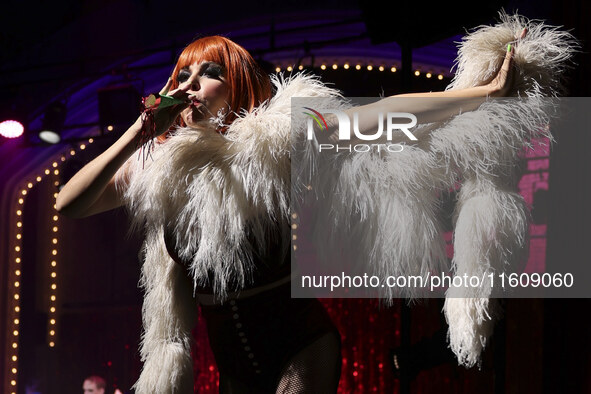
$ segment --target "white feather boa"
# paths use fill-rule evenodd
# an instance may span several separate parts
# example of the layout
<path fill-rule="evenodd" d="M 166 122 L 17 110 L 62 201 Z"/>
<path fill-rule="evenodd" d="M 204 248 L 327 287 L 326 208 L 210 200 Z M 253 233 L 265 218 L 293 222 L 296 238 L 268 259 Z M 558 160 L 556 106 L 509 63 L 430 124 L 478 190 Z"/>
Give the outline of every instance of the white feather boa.
<path fill-rule="evenodd" d="M 350 223 L 351 211 L 364 218 L 355 228 L 347 227 L 353 234 L 364 234 L 358 253 L 369 257 L 376 272 L 383 275 L 425 272 L 439 266 L 445 259 L 437 192 L 453 187 L 459 179 L 463 182 L 455 212 L 454 255 L 453 265 L 457 274 L 499 271 L 523 258 L 527 241 L 528 219 L 524 201 L 515 191 L 513 170 L 520 150 L 535 136 L 548 134 L 537 126 L 549 120 L 549 113 L 540 96 L 555 96 L 564 63 L 573 53 L 574 42 L 571 35 L 519 17 L 502 15 L 502 21 L 498 26 L 481 28 L 466 37 L 459 51 L 458 74 L 449 88 L 460 88 L 484 84 L 501 64 L 507 45 L 526 26 L 530 29 L 527 38 L 520 42 L 514 59 L 518 70 L 516 92 L 530 99 L 508 105 L 493 101 L 483 104 L 479 110 L 462 114 L 432 133 L 428 147 L 407 147 L 404 152 L 381 157 L 377 155 L 352 156 L 339 162 L 340 170 L 313 174 L 317 189 L 330 192 L 324 196 L 342 223 Z M 299 74 L 287 80 L 273 79 L 277 93 L 269 102 L 235 120 L 224 137 L 214 132 L 184 128 L 156 148 L 144 165 L 133 156 L 117 174 L 117 184 L 125 190 L 125 198 L 135 225 L 146 229 L 141 285 L 145 291 L 143 310 L 144 329 L 141 351 L 144 368 L 134 387 L 137 393 L 192 393 L 191 336 L 196 310 L 194 292 L 196 286 L 210 284 L 220 298 L 247 284 L 253 271 L 253 246 L 246 239 L 245 228 L 251 228 L 258 244 L 254 247 L 263 248 L 278 224 L 290 221 L 290 125 L 299 115 L 291 112 L 291 97 L 324 97 L 330 100 L 326 105 L 332 109 L 349 106 L 339 94 L 312 77 Z M 491 332 L 495 315 L 486 289 L 478 294 L 448 295 L 444 309 L 450 326 L 449 339 L 460 363 L 470 366 L 477 362 Z M 165 233 L 172 235 L 179 256 L 190 263 L 191 284 L 183 269 L 169 257 L 164 241 Z M 312 150 L 307 150 L 305 159 L 314 167 L 318 158 Z M 399 231 L 380 231 L 395 228 Z"/>
<path fill-rule="evenodd" d="M 456 275 L 479 276 L 515 270 L 527 256 L 529 213 L 523 198 L 516 191 L 517 169 L 523 148 L 530 146 L 532 139 L 542 137 L 553 139 L 546 126 L 555 114 L 555 105 L 546 97 L 555 97 L 561 90 L 560 79 L 578 44 L 569 33 L 516 15 L 511 16 L 501 13 L 499 25 L 481 27 L 466 36 L 460 46 L 457 73 L 448 89 L 461 89 L 485 84 L 493 78 L 504 60 L 508 43 L 514 41 L 524 27 L 528 28 L 527 36 L 518 42 L 514 58 L 515 76 L 512 95 L 521 99 L 487 101 L 476 110 L 459 115 L 432 131 L 425 143 L 405 147 L 401 153 L 381 154 L 376 151 L 359 154 L 334 154 L 328 160 L 311 144 L 305 145 L 300 160 L 303 164 L 295 184 L 310 184 L 317 198 L 317 208 L 311 216 L 316 217 L 328 211 L 330 219 L 323 219 L 324 223 L 333 222 L 329 236 L 323 227 L 312 236 L 322 248 L 337 239 L 334 255 L 326 254 L 322 260 L 333 261 L 340 255 L 353 256 L 352 261 L 367 261 L 368 274 L 380 277 L 418 275 L 437 272 L 447 265 L 443 238 L 439 196 L 460 186 L 454 213 L 454 255 L 451 268 Z M 478 363 L 499 313 L 490 287 L 484 286 L 475 289 L 448 290 L 444 310 L 449 326 L 448 338 L 459 363 L 469 367 Z M 316 111 L 339 108 L 331 103 L 313 102 Z M 383 298 L 390 301 L 396 294 L 387 286 L 379 289 Z M 415 289 L 409 287 L 403 295 L 410 298 L 421 296 Z M 298 130 L 305 140 L 303 127 Z"/>
<path fill-rule="evenodd" d="M 190 347 L 192 323 L 197 307 L 189 289 L 204 285 L 212 286 L 216 295 L 222 300 L 230 291 L 238 290 L 248 284 L 253 272 L 253 248 L 265 251 L 265 244 L 273 235 L 277 237 L 278 224 L 290 221 L 290 149 L 291 97 L 339 96 L 337 92 L 327 87 L 311 76 L 298 75 L 288 80 L 273 78 L 276 94 L 270 101 L 234 121 L 224 137 L 212 130 L 179 129 L 163 143 L 157 144 L 151 158 L 144 163 L 135 156 L 129 159 L 116 176 L 118 187 L 126 192 L 124 197 L 135 226 L 146 228 L 141 284 L 145 291 L 143 310 L 144 332 L 141 350 L 144 368 L 135 388 L 137 393 L 163 393 L 192 392 Z M 180 258 L 190 263 L 189 269 L 194 285 L 187 287 L 185 271 L 169 257 L 164 240 L 165 231 L 171 236 Z M 257 245 L 252 245 L 247 238 L 246 227 L 254 235 Z M 289 240 L 289 233 L 279 237 Z"/>

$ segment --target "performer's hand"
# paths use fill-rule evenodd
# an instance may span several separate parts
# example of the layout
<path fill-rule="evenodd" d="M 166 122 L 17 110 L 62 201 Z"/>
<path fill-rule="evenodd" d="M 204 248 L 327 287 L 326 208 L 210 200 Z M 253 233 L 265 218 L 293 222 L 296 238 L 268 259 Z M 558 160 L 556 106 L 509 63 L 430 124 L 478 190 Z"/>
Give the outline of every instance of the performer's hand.
<path fill-rule="evenodd" d="M 506 96 L 511 90 L 513 83 L 514 71 L 513 58 L 517 43 L 527 35 L 527 28 L 524 28 L 521 33 L 519 38 L 516 39 L 515 42 L 510 43 L 503 63 L 499 71 L 493 80 L 489 83 L 486 86 L 489 91 L 489 96 L 500 97 Z"/>
<path fill-rule="evenodd" d="M 170 77 L 169 80 L 159 93 L 161 95 L 166 95 L 184 101 L 184 103 L 175 105 L 161 109 L 157 108 L 154 112 L 154 120 L 156 124 L 156 135 L 158 136 L 168 131 L 181 112 L 190 104 L 190 101 L 186 89 L 179 88 L 169 91 L 172 86 L 172 80 Z"/>

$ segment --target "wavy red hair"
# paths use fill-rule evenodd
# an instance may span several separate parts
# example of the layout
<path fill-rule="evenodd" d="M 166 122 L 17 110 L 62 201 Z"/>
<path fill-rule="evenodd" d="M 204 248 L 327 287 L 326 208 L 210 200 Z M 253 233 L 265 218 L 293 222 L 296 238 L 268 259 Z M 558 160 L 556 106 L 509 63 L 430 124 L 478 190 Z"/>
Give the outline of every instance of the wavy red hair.
<path fill-rule="evenodd" d="M 196 40 L 187 46 L 180 55 L 172 75 L 173 82 L 171 90 L 178 87 L 177 77 L 181 69 L 188 67 L 195 62 L 212 61 L 224 66 L 224 76 L 229 86 L 230 94 L 229 98 L 230 112 L 223 122 L 229 126 L 243 110 L 250 112 L 259 105 L 271 97 L 272 93 L 270 79 L 253 58 L 244 48 L 225 37 L 219 36 L 208 36 Z M 183 124 L 179 116 L 176 124 Z"/>

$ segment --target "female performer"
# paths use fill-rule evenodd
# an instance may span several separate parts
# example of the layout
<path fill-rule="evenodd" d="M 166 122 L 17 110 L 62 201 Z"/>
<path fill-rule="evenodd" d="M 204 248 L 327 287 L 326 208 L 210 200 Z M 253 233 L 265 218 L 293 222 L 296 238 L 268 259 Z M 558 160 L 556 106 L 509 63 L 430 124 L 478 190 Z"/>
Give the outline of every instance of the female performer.
<path fill-rule="evenodd" d="M 314 77 L 299 75 L 287 80 L 273 79 L 276 91 L 273 96 L 271 81 L 245 49 L 224 37 L 215 36 L 197 39 L 183 50 L 170 78 L 160 93 L 160 98 L 146 103 L 146 110 L 116 142 L 72 177 L 57 197 L 57 211 L 71 217 L 85 217 L 127 204 L 134 224 L 143 227 L 146 234 L 141 284 L 145 291 L 141 353 L 144 367 L 135 387 L 137 393 L 193 393 L 191 335 L 196 313 L 195 300 L 200 304 L 219 371 L 221 393 L 336 393 L 339 380 L 341 363 L 339 334 L 317 299 L 291 299 L 290 294 L 290 266 L 287 258 L 290 244 L 290 158 L 289 154 L 290 98 L 294 96 L 337 97 L 336 92 L 324 86 Z M 490 82 L 476 87 L 450 91 L 408 95 L 419 97 L 447 97 L 458 105 L 452 110 L 425 106 L 413 112 L 424 121 L 441 121 L 456 113 L 465 99 L 504 95 L 508 93 L 515 45 L 507 49 L 503 64 Z M 374 111 L 397 112 L 394 102 L 386 99 L 361 109 L 361 131 L 374 130 L 377 123 Z"/>

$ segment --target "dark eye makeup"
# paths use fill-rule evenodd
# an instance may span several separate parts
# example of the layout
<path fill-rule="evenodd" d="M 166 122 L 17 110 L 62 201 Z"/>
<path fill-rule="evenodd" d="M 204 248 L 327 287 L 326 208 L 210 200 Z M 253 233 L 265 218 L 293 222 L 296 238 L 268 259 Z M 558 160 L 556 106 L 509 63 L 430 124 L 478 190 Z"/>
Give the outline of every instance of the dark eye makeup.
<path fill-rule="evenodd" d="M 212 78 L 216 78 L 218 79 L 222 77 L 224 72 L 224 68 L 220 65 L 216 63 L 212 62 L 208 62 L 201 65 L 200 69 L 199 74 Z M 192 74 L 188 67 L 180 70 L 178 74 L 176 79 L 178 84 L 185 83 L 191 76 Z"/>
<path fill-rule="evenodd" d="M 177 83 L 183 83 L 187 81 L 190 77 L 191 75 L 190 71 L 189 71 L 185 69 L 181 69 L 177 76 Z"/>

